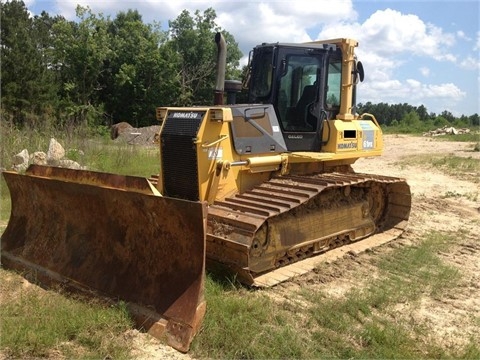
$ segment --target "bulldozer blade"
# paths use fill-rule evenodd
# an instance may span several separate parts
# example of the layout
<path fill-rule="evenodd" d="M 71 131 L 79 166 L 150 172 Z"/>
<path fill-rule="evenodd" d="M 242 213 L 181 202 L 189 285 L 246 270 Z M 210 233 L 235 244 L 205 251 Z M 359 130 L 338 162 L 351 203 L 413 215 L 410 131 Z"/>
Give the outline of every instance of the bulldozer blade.
<path fill-rule="evenodd" d="M 156 337 L 165 339 L 169 345 L 182 352 L 186 352 L 205 315 L 204 287 L 205 265 L 205 231 L 207 211 L 205 203 L 175 199 L 154 195 L 147 179 L 143 178 L 58 168 L 31 166 L 24 175 L 7 171 L 3 174 L 9 188 L 12 202 L 11 215 L 6 229 L 1 239 L 1 261 L 3 267 L 26 271 L 25 276 L 34 279 L 45 286 L 60 285 L 67 290 L 126 302 L 137 325 Z"/>

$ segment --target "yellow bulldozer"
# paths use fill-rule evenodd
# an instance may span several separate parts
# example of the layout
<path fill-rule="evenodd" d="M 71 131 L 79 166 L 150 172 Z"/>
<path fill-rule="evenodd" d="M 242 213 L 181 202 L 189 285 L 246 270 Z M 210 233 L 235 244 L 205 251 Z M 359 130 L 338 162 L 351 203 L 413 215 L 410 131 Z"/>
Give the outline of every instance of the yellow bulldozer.
<path fill-rule="evenodd" d="M 23 175 L 7 171 L 3 173 L 11 193 L 12 213 L 1 241 L 3 266 L 33 273 L 37 280 L 47 284 L 58 283 L 68 289 L 123 300 L 128 303 L 137 323 L 154 336 L 165 337 L 170 346 L 186 352 L 205 315 L 204 285 L 205 267 L 235 275 L 238 280 L 249 286 L 268 287 L 313 269 L 324 253 L 339 246 L 349 247 L 375 240 L 379 244 L 396 238 L 404 231 L 411 208 L 410 188 L 404 179 L 354 172 L 351 165 L 359 158 L 381 155 L 383 147 L 381 128 L 372 114 L 356 115 L 355 104 L 357 84 L 364 79 L 363 65 L 355 57 L 356 40 L 345 38 L 299 44 L 273 43 L 259 45 L 250 52 L 248 74 L 243 81 L 225 81 L 226 43 L 219 32 L 215 38 L 218 47 L 216 83 L 213 106 L 157 108 L 156 114 L 161 126 L 159 131 L 160 165 L 156 175 L 146 178 L 32 165 Z M 236 92 L 248 88 L 247 104 L 236 104 Z"/>

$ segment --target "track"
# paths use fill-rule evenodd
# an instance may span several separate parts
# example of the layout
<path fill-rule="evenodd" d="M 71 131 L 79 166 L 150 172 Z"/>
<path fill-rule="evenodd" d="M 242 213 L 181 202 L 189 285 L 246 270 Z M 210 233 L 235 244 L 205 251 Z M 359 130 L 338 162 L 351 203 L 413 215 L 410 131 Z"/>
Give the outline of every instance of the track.
<path fill-rule="evenodd" d="M 271 286 L 295 276 L 310 271 L 320 262 L 337 254 L 341 255 L 349 251 L 359 252 L 397 238 L 405 230 L 411 207 L 410 188 L 404 179 L 377 175 L 348 173 L 328 173 L 303 176 L 289 176 L 275 177 L 247 192 L 218 201 L 209 207 L 207 231 L 207 256 L 209 263 L 235 273 L 240 281 L 246 284 L 260 287 Z M 340 248 L 327 256 L 335 248 Z"/>

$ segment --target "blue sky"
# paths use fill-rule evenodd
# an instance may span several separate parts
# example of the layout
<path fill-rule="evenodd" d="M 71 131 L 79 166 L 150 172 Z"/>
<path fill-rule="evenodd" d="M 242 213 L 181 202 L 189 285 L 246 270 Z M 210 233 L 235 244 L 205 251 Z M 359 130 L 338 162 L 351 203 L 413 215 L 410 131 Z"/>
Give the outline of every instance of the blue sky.
<path fill-rule="evenodd" d="M 136 9 L 142 14 L 144 22 L 159 21 L 165 29 L 169 20 L 175 19 L 184 8 L 192 12 L 213 7 L 217 14 L 217 24 L 228 31 L 234 36 L 245 56 L 256 44 L 264 42 L 302 42 L 328 38 L 353 37 L 359 41 L 358 57 L 363 63 L 367 77 L 359 89 L 358 102 L 408 103 L 417 106 L 423 104 L 429 111 L 439 114 L 445 110 L 452 112 L 455 116 L 480 114 L 480 0 L 468 0 L 379 1 L 371 0 L 212 0 L 168 1 L 144 0 L 24 0 L 31 14 L 39 14 L 43 9 L 52 15 L 60 14 L 71 20 L 75 20 L 75 8 L 77 4 L 90 7 L 93 12 L 113 17 L 120 11 Z"/>

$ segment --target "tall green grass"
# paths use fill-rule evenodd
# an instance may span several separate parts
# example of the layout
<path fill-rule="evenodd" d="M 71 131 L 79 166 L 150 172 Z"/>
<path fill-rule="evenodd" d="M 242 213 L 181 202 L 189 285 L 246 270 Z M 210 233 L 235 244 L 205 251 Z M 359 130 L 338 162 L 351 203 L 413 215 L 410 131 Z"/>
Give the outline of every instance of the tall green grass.
<path fill-rule="evenodd" d="M 9 126 L 4 122 L 0 126 L 0 169 L 11 170 L 13 156 L 25 149 L 31 154 L 36 151 L 47 152 L 50 140 L 53 136 L 63 146 L 66 152 L 66 158 L 73 160 L 90 170 L 125 175 L 148 177 L 159 172 L 159 148 L 154 146 L 148 146 L 130 145 L 120 141 L 112 141 L 105 132 L 92 135 L 91 131 L 79 129 L 72 133 L 52 128 L 38 130 L 34 129 L 24 129 L 20 130 Z M 10 215 L 11 206 L 10 195 L 5 180 L 1 176 L 0 183 L 0 234 Z"/>

